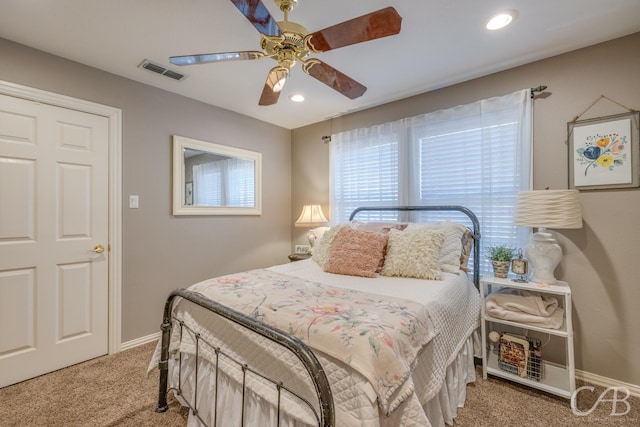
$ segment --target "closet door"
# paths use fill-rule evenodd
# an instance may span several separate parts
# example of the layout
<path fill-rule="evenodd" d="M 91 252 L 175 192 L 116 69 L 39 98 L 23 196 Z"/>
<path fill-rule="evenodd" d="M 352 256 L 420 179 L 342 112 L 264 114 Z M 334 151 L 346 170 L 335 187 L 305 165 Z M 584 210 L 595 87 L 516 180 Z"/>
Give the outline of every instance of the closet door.
<path fill-rule="evenodd" d="M 0 387 L 8 385 L 108 353 L 108 262 L 108 172 L 108 118 L 8 96 L 0 95 Z"/>

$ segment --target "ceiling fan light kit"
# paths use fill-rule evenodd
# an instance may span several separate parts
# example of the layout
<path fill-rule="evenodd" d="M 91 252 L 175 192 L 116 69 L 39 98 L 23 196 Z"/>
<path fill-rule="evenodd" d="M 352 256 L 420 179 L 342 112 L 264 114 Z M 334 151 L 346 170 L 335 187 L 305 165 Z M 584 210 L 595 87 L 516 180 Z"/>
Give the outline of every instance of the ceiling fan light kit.
<path fill-rule="evenodd" d="M 367 90 L 365 86 L 329 65 L 315 58 L 308 58 L 311 53 L 315 54 L 375 39 L 394 35 L 400 32 L 402 19 L 394 8 L 388 7 L 326 28 L 309 34 L 304 26 L 288 20 L 288 14 L 297 6 L 298 0 L 273 0 L 284 14 L 284 21 L 276 22 L 262 2 L 258 0 L 230 0 L 240 12 L 248 19 L 261 35 L 260 46 L 262 51 L 243 51 L 176 56 L 169 58 L 172 64 L 181 66 L 217 62 L 241 60 L 257 60 L 267 57 L 274 59 L 279 64 L 270 70 L 258 104 L 263 106 L 276 104 L 291 69 L 300 61 L 303 71 L 307 74 L 347 97 L 353 99 L 363 95 Z"/>

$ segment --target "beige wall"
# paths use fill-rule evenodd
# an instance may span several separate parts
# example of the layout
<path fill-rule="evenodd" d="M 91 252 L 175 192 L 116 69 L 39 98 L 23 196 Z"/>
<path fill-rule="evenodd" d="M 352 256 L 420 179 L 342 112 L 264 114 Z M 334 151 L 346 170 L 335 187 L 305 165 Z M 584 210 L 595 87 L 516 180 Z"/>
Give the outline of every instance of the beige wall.
<path fill-rule="evenodd" d="M 640 109 L 640 33 L 631 36 L 353 114 L 291 131 L 188 99 L 0 39 L 0 79 L 116 107 L 123 110 L 123 310 L 122 340 L 126 342 L 158 331 L 164 297 L 171 290 L 214 275 L 284 262 L 293 244 L 304 244 L 307 229 L 291 228 L 304 203 L 319 203 L 329 213 L 328 147 L 320 138 L 335 132 L 382 123 L 543 84 L 549 86 L 550 97 L 535 101 L 534 188 L 567 188 L 566 123 L 603 94 L 631 108 Z M 566 255 L 556 275 L 570 282 L 573 290 L 577 367 L 584 371 L 640 385 L 640 333 L 636 330 L 640 324 L 637 241 L 640 236 L 640 190 L 614 190 L 601 192 L 582 192 L 585 228 L 559 233 Z M 171 134 L 180 135 L 263 152 L 263 215 L 259 217 L 171 217 Z M 622 112 L 615 104 L 602 100 L 582 118 Z M 140 195 L 140 210 L 127 209 L 128 194 Z"/>
<path fill-rule="evenodd" d="M 292 215 L 298 214 L 303 203 L 321 203 L 327 212 L 329 203 L 328 160 L 329 147 L 321 141 L 321 136 L 345 130 L 370 126 L 512 92 L 523 88 L 547 85 L 549 96 L 534 102 L 534 189 L 542 189 L 548 186 L 553 189 L 567 188 L 567 123 L 602 95 L 635 110 L 640 109 L 640 32 L 630 36 L 427 93 L 343 117 L 297 129 L 292 132 L 293 179 L 292 184 Z M 566 256 L 556 272 L 558 277 L 569 282 L 573 293 L 576 364 L 578 369 L 640 386 L 640 295 L 638 245 L 640 234 L 640 190 L 632 189 L 582 192 L 584 227 L 579 230 L 562 230 L 558 234 Z M 580 118 L 585 119 L 624 112 L 623 108 L 604 99 Z M 292 229 L 293 243 L 304 243 L 305 230 Z"/>
<path fill-rule="evenodd" d="M 291 149 L 290 131 L 231 112 L 217 108 L 4 40 L 0 38 L 0 80 L 11 82 L 111 106 L 121 109 L 123 118 L 122 211 L 122 342 L 128 341 L 158 332 L 165 298 L 171 290 L 217 275 L 286 262 L 291 242 Z M 173 134 L 261 152 L 263 156 L 263 214 L 259 216 L 235 217 L 175 217 L 171 215 L 171 138 Z M 140 195 L 140 209 L 128 209 L 129 194 Z"/>

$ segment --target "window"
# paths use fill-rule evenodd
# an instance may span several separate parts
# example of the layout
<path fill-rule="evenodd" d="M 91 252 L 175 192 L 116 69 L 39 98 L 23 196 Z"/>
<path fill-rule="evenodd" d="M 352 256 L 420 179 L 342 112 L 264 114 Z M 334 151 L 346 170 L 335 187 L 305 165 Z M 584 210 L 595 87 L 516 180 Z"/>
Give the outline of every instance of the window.
<path fill-rule="evenodd" d="M 479 218 L 482 236 L 481 249 L 503 243 L 516 247 L 526 247 L 527 230 L 513 224 L 516 197 L 519 191 L 530 189 L 531 138 L 531 102 L 529 90 L 524 90 L 509 95 L 397 121 L 392 123 L 342 133 L 332 136 L 331 155 L 331 219 L 336 223 L 345 222 L 354 208 L 361 206 L 433 205 L 462 205 L 472 210 Z M 396 219 L 416 221 L 427 220 L 418 216 L 397 219 L 397 213 L 389 212 L 381 213 L 367 212 L 368 217 L 358 217 L 367 220 L 385 220 Z M 428 213 L 430 220 L 442 219 L 450 213 Z M 488 269 L 488 262 L 481 261 L 483 269 Z"/>

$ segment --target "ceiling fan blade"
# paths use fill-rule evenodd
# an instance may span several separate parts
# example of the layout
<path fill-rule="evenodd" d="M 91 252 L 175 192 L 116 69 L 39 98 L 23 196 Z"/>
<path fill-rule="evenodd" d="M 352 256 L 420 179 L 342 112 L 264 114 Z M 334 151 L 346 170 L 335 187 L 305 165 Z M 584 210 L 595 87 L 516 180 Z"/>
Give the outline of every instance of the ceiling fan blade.
<path fill-rule="evenodd" d="M 397 34 L 400 32 L 402 19 L 393 7 L 388 7 L 335 25 L 313 33 L 307 36 L 306 43 L 308 49 L 316 53 L 325 52 L 334 49 L 375 39 Z"/>
<path fill-rule="evenodd" d="M 354 99 L 360 97 L 366 92 L 367 88 L 363 85 L 327 64 L 320 61 L 314 58 L 313 58 L 303 63 L 303 71 L 316 79 L 349 98 Z"/>
<path fill-rule="evenodd" d="M 169 58 L 170 63 L 181 66 L 205 63 L 230 61 L 243 60 L 258 60 L 265 56 L 262 52 L 256 51 L 242 51 L 240 52 L 232 52 L 214 53 L 178 56 L 174 56 Z"/>
<path fill-rule="evenodd" d="M 289 68 L 278 66 L 270 70 L 259 101 L 259 105 L 264 106 L 276 104 L 287 78 L 289 74 Z"/>
<path fill-rule="evenodd" d="M 237 8 L 252 24 L 260 33 L 270 36 L 280 36 L 281 34 L 280 28 L 275 20 L 264 5 L 260 0 L 231 0 L 232 2 Z"/>

